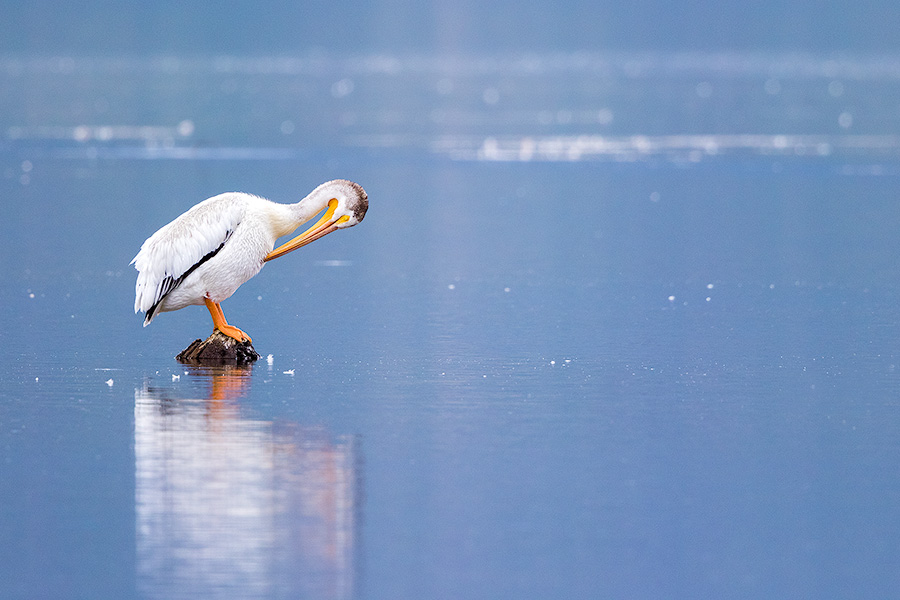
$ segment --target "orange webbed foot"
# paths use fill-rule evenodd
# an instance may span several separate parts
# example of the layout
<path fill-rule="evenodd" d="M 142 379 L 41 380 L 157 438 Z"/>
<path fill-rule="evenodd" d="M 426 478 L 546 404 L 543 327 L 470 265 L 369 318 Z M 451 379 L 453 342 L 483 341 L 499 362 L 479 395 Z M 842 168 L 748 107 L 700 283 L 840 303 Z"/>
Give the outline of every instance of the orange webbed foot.
<path fill-rule="evenodd" d="M 225 335 L 234 339 L 240 342 L 248 342 L 252 343 L 251 337 L 237 327 L 226 324 L 222 324 L 215 328 L 217 330 Z"/>

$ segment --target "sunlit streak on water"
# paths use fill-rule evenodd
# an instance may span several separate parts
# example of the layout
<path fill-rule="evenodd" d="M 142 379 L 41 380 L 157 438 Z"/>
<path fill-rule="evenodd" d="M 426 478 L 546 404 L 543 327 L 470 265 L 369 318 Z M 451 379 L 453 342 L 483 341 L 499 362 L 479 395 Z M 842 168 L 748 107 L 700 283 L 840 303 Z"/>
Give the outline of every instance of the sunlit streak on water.
<path fill-rule="evenodd" d="M 894 156 L 900 155 L 900 137 L 891 135 L 824 136 L 808 135 L 710 135 L 614 136 L 587 135 L 569 136 L 446 137 L 436 140 L 432 145 L 433 151 L 461 160 L 503 161 L 569 161 L 614 160 L 637 161 L 653 157 L 693 162 L 720 154 L 740 154 L 774 156 L 828 156 L 834 153 Z"/>

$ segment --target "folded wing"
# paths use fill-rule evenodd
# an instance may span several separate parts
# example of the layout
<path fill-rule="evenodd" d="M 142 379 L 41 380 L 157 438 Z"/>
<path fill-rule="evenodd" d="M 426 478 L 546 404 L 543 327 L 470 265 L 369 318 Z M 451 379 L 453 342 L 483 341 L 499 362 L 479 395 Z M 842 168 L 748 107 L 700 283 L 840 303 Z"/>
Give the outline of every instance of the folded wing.
<path fill-rule="evenodd" d="M 138 253 L 131 262 L 138 271 L 135 293 L 135 313 L 141 311 L 145 312 L 144 326 L 148 325 L 160 310 L 164 299 L 183 282 L 193 271 L 216 255 L 225 245 L 241 222 L 244 212 L 244 207 L 235 194 L 222 194 L 200 203 L 160 229 L 145 241 Z"/>

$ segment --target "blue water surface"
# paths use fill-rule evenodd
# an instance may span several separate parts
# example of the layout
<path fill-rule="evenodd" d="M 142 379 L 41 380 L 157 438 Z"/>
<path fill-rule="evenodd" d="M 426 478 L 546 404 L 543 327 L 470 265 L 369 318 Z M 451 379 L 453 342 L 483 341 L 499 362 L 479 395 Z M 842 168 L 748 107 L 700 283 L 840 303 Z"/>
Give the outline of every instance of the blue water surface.
<path fill-rule="evenodd" d="M 529 62 L 387 60 L 381 56 L 361 60 L 236 61 L 6 61 L 3 78 L 35 89 L 70 89 L 56 116 L 31 114 L 9 93 L 0 158 L 3 251 L 0 262 L 0 596 L 7 598 L 795 598 L 892 597 L 900 582 L 900 403 L 898 399 L 898 167 L 896 111 L 873 100 L 873 90 L 893 90 L 898 80 L 884 63 L 723 57 L 534 59 Z M 359 181 L 371 199 L 366 221 L 271 263 L 223 305 L 228 319 L 250 333 L 263 359 L 249 367 L 187 367 L 172 357 L 211 330 L 210 318 L 199 306 L 161 315 L 146 329 L 132 312 L 135 271 L 128 264 L 146 236 L 198 201 L 225 190 L 242 190 L 290 203 L 335 176 Z M 748 99 L 745 113 L 730 110 L 735 98 Z"/>

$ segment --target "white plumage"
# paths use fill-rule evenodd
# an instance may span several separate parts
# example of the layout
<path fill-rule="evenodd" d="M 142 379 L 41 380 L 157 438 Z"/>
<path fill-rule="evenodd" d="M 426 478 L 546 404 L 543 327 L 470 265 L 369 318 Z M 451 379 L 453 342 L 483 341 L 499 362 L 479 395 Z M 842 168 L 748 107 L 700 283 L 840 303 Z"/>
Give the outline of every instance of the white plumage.
<path fill-rule="evenodd" d="M 173 311 L 192 305 L 208 305 L 215 327 L 237 339 L 249 338 L 245 333 L 225 322 L 219 303 L 231 296 L 240 286 L 259 272 L 266 261 L 296 249 L 338 229 L 353 226 L 363 219 L 368 205 L 366 192 L 359 185 L 345 180 L 334 180 L 321 185 L 297 204 L 280 204 L 249 194 L 231 192 L 212 197 L 196 205 L 149 237 L 132 261 L 138 272 L 135 290 L 135 312 L 146 312 L 144 327 L 160 312 Z M 288 234 L 323 210 L 325 214 L 312 228 L 273 251 L 277 238 Z"/>

